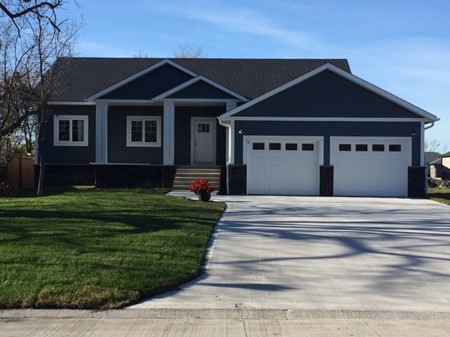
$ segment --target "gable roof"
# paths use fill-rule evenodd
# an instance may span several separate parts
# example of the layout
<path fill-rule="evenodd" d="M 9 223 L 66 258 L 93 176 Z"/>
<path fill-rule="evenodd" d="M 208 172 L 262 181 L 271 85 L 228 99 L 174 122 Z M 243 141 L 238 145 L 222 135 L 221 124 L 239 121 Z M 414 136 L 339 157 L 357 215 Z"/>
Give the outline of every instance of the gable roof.
<path fill-rule="evenodd" d="M 198 58 L 194 59 L 176 58 L 166 59 L 158 58 L 59 58 L 56 65 L 61 68 L 56 79 L 56 91 L 51 101 L 62 102 L 85 102 L 88 98 L 95 99 L 99 95 L 142 76 L 161 64 L 175 64 L 181 68 L 196 75 L 204 77 L 233 92 L 249 99 L 254 99 L 325 64 L 329 63 L 346 72 L 350 72 L 348 61 L 344 59 L 216 59 Z"/>
<path fill-rule="evenodd" d="M 165 65 L 169 65 L 174 67 L 184 72 L 193 77 L 197 76 L 197 74 L 175 63 L 170 60 L 166 59 L 159 62 L 147 68 L 112 85 L 98 92 L 91 96 L 86 98 L 87 101 L 91 101 L 101 97 L 133 81 L 134 80 L 139 78 Z"/>
<path fill-rule="evenodd" d="M 224 92 L 240 100 L 244 101 L 248 100 L 245 97 L 222 86 L 206 78 L 202 75 L 200 75 L 186 82 L 185 82 L 174 88 L 153 98 L 156 102 L 157 101 L 161 100 L 181 91 L 199 82 L 204 82 L 211 86 Z"/>
<path fill-rule="evenodd" d="M 402 99 L 368 82 L 329 63 L 327 63 L 282 85 L 260 96 L 255 99 L 244 104 L 218 117 L 223 122 L 224 121 L 234 117 L 233 116 L 244 110 L 269 98 L 310 78 L 324 71 L 330 71 L 364 88 L 373 92 L 386 99 L 407 109 L 430 122 L 439 120 L 436 116 Z"/>

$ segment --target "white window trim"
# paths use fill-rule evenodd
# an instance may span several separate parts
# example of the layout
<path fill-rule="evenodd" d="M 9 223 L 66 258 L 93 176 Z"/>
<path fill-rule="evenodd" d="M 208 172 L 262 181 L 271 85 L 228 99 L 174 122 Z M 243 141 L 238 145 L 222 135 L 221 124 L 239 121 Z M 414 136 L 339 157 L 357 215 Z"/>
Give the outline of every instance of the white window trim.
<path fill-rule="evenodd" d="M 161 117 L 157 116 L 127 116 L 126 137 L 126 147 L 161 147 Z M 143 141 L 139 142 L 133 142 L 131 136 L 131 121 L 143 121 L 141 122 L 150 121 L 157 121 L 157 137 L 156 142 L 147 142 Z M 143 131 L 144 133 L 144 128 Z"/>
<path fill-rule="evenodd" d="M 88 134 L 89 126 L 88 128 L 89 119 L 87 115 L 54 115 L 54 146 L 88 146 L 89 142 L 88 141 Z M 72 141 L 73 134 L 72 133 L 72 122 L 75 120 L 84 120 L 84 126 L 83 130 L 84 134 L 84 142 L 76 142 Z M 59 120 L 70 120 L 70 128 L 69 141 L 59 141 Z"/>

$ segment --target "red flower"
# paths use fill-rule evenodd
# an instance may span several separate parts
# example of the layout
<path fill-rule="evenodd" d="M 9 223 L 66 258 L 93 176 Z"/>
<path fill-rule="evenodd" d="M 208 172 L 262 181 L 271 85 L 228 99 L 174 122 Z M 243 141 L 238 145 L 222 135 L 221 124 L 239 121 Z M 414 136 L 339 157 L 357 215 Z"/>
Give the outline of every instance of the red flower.
<path fill-rule="evenodd" d="M 204 179 L 198 179 L 189 185 L 189 190 L 194 193 L 199 194 L 201 190 L 202 191 L 209 192 L 209 193 L 213 192 L 213 188 L 209 185 L 208 181 Z"/>

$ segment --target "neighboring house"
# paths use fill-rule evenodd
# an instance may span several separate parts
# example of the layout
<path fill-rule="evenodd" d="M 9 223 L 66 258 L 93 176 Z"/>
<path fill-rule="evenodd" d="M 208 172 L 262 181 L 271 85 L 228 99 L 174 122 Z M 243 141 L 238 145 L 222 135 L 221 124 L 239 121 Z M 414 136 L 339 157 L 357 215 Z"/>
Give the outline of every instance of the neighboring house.
<path fill-rule="evenodd" d="M 57 60 L 61 70 L 58 90 L 50 103 L 54 114 L 47 123 L 45 142 L 40 150 L 45 160 L 47 184 L 96 183 L 98 187 L 172 186 L 178 167 L 218 167 L 222 169 L 222 191 L 231 194 L 260 194 L 424 197 L 425 193 L 426 170 L 423 147 L 425 129 L 433 125 L 437 117 L 371 84 L 352 74 L 347 59 L 233 59 L 74 58 Z"/>
<path fill-rule="evenodd" d="M 450 152 L 447 152 L 441 156 L 437 159 L 429 163 L 430 177 L 436 179 L 450 180 Z"/>
<path fill-rule="evenodd" d="M 441 155 L 440 153 L 431 151 L 426 151 L 425 154 L 425 162 L 427 169 L 427 171 L 426 172 L 428 177 L 434 178 L 431 173 L 436 174 L 436 171 L 433 171 L 432 173 L 432 169 L 431 164 L 437 160 L 440 159 Z"/>
<path fill-rule="evenodd" d="M 445 173 L 443 179 L 450 180 L 450 152 L 446 152 L 448 153 L 443 154 L 441 158 L 442 158 L 442 165 Z"/>

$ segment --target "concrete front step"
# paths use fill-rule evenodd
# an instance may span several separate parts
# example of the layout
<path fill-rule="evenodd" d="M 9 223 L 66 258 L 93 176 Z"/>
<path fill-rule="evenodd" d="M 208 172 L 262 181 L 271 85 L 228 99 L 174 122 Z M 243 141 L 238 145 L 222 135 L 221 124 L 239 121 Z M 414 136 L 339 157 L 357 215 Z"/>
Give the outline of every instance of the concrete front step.
<path fill-rule="evenodd" d="M 221 168 L 204 168 L 182 167 L 178 167 L 177 170 L 173 186 L 173 190 L 184 190 L 188 189 L 188 186 L 197 179 L 203 179 L 208 180 L 209 184 L 217 191 L 220 189 L 221 173 Z"/>

